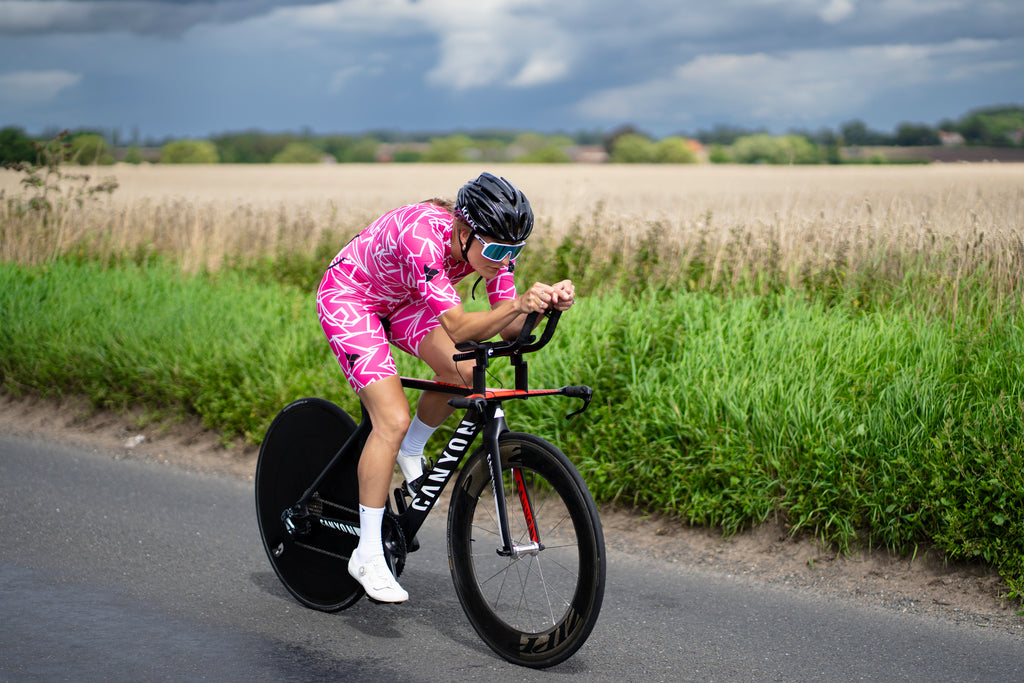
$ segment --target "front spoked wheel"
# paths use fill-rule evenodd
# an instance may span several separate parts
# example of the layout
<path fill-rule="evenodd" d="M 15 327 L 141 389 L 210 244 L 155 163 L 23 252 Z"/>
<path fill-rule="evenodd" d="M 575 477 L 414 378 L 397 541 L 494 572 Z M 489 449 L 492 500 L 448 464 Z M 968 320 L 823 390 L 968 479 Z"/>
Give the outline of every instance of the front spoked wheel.
<path fill-rule="evenodd" d="M 598 514 L 587 487 L 568 458 L 550 443 L 529 434 L 505 433 L 500 440 L 504 491 L 515 550 L 511 555 L 499 553 L 502 544 L 485 448 L 476 451 L 463 469 L 455 485 L 449 510 L 448 545 L 453 582 L 463 609 L 480 637 L 496 652 L 513 663 L 537 668 L 555 665 L 572 656 L 587 639 L 597 619 L 603 599 L 606 570 L 604 542 Z"/>

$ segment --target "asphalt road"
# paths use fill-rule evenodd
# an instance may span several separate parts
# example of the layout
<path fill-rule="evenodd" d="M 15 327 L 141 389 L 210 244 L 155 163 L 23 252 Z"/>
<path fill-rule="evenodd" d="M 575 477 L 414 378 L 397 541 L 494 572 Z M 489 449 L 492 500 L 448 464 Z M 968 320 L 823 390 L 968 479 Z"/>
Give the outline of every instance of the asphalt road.
<path fill-rule="evenodd" d="M 651 559 L 611 552 L 605 606 L 592 636 L 575 657 L 557 667 L 539 672 L 512 666 L 494 655 L 476 636 L 457 603 L 448 573 L 440 509 L 420 535 L 424 548 L 410 557 L 402 582 L 413 598 L 405 605 L 383 606 L 365 600 L 345 611 L 328 615 L 301 607 L 280 586 L 264 554 L 255 521 L 252 484 L 18 438 L 0 437 L 0 681 L 104 680 L 337 681 L 512 681 L 535 680 L 625 681 L 696 680 L 705 681 L 820 680 L 1024 681 L 1024 641 L 1008 633 L 942 623 L 925 617 L 808 596 L 790 589 L 752 588 L 747 582 Z"/>

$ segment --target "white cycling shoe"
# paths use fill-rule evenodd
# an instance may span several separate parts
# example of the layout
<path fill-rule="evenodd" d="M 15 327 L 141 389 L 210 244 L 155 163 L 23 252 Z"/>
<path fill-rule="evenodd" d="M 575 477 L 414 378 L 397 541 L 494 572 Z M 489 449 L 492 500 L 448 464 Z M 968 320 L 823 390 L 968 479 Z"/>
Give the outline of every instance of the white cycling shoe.
<path fill-rule="evenodd" d="M 392 574 L 383 555 L 377 555 L 365 561 L 358 557 L 357 553 L 353 552 L 348 564 L 348 573 L 361 584 L 369 597 L 379 602 L 394 603 L 404 602 L 410 598 L 408 594 L 398 583 Z"/>
<path fill-rule="evenodd" d="M 412 484 L 418 483 L 423 476 L 424 471 L 427 467 L 427 462 L 423 455 L 411 455 L 407 453 L 400 446 L 396 460 L 401 469 L 403 476 L 408 484 L 409 491 L 414 498 L 418 489 L 412 490 Z"/>

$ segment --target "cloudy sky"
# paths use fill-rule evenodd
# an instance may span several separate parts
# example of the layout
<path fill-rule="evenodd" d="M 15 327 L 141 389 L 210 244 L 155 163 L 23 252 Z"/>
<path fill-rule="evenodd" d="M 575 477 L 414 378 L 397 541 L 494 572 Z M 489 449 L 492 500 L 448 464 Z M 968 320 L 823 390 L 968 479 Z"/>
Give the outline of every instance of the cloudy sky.
<path fill-rule="evenodd" d="M 0 0 L 0 125 L 18 125 L 35 134 L 54 127 L 118 129 L 127 137 L 199 136 L 253 128 L 269 131 L 360 132 L 382 128 L 412 132 L 498 127 L 549 132 L 611 129 L 627 122 L 655 136 L 706 129 L 723 124 L 772 130 L 835 128 L 856 118 L 888 133 L 905 120 L 933 125 L 981 106 L 1024 103 L 1024 2 L 1017 0 L 340 0 L 334 2 L 255 0 Z"/>

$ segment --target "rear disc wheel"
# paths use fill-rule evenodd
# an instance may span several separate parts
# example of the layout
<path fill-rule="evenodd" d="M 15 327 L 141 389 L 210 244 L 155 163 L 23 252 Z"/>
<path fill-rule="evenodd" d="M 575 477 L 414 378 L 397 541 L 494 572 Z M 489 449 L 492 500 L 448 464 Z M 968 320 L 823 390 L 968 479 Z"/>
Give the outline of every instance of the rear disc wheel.
<path fill-rule="evenodd" d="M 256 508 L 262 541 L 274 571 L 290 593 L 302 604 L 323 611 L 335 611 L 352 606 L 364 593 L 362 586 L 348 574 L 347 562 L 358 541 L 358 486 L 356 472 L 361 443 L 339 463 L 311 498 L 307 508 L 315 517 L 293 519 L 301 530 L 296 534 L 289 533 L 282 517 L 301 497 L 357 428 L 352 418 L 343 410 L 329 401 L 313 398 L 296 401 L 281 411 L 270 426 L 260 449 L 255 478 Z M 328 527 L 317 520 L 320 514 L 340 522 L 349 532 Z"/>

